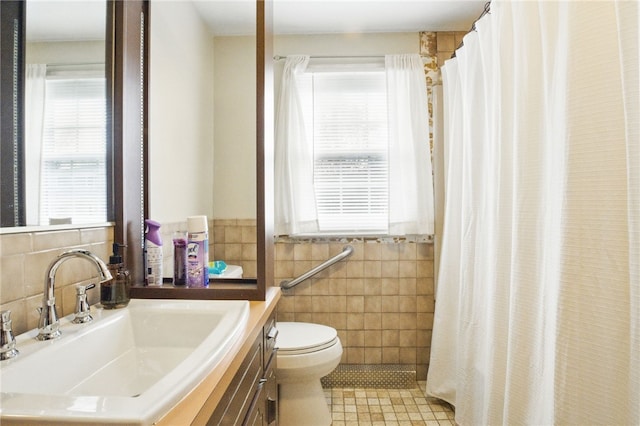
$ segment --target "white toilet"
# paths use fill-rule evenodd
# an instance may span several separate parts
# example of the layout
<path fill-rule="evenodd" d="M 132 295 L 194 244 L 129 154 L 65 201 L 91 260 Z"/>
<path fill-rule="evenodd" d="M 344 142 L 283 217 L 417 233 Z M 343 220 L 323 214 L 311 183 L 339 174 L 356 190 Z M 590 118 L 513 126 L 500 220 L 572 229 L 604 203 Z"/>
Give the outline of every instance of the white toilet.
<path fill-rule="evenodd" d="M 339 364 L 343 350 L 341 343 L 334 328 L 323 325 L 299 322 L 277 322 L 278 331 L 277 340 L 277 380 L 279 387 L 279 426 L 313 426 L 328 425 L 332 423 L 331 414 L 325 399 L 320 379 L 333 371 Z"/>

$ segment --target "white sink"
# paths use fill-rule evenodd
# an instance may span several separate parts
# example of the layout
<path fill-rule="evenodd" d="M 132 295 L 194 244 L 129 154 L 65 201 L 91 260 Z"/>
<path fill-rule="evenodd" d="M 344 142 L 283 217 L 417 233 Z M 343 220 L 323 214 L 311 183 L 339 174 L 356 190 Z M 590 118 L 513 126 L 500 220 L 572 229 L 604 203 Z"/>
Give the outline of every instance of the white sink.
<path fill-rule="evenodd" d="M 249 315 L 249 301 L 154 300 L 132 299 L 127 308 L 114 310 L 92 309 L 93 322 L 86 324 L 71 324 L 72 315 L 61 319 L 61 338 L 50 341 L 35 341 L 36 329 L 16 337 L 17 348 L 20 352 L 17 358 L 0 362 L 0 424 L 68 424 L 74 422 L 89 424 L 120 423 L 141 425 L 152 424 L 170 409 L 212 370 L 241 334 Z"/>

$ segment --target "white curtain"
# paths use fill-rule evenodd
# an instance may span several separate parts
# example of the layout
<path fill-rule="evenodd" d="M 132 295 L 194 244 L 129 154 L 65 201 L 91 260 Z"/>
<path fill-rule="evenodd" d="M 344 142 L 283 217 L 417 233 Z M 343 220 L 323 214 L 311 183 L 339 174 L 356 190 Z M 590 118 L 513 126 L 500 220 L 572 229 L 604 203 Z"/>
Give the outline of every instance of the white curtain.
<path fill-rule="evenodd" d="M 458 425 L 500 424 L 640 424 L 640 83 L 640 13 L 637 2 L 519 2 L 492 0 L 491 10 L 464 39 L 464 46 L 443 68 L 445 192 L 446 202 L 427 393 L 455 404 Z"/>
<path fill-rule="evenodd" d="M 315 193 L 313 183 L 313 150 L 306 135 L 302 109 L 296 77 L 305 71 L 309 61 L 309 56 L 297 55 L 287 57 L 284 67 L 279 99 L 276 112 L 275 139 L 275 229 L 276 235 L 288 235 L 302 233 L 318 232 L 317 211 L 315 201 Z"/>
<path fill-rule="evenodd" d="M 25 166 L 26 192 L 27 196 L 26 203 L 26 217 L 27 225 L 40 225 L 39 216 L 40 194 L 40 178 L 45 99 L 46 79 L 47 68 L 46 64 L 26 64 L 25 89 Z"/>
<path fill-rule="evenodd" d="M 429 134 L 426 81 L 423 64 L 419 55 L 385 55 L 385 64 L 387 87 L 389 126 L 389 235 L 432 235 L 434 231 L 434 216 L 432 171 L 429 147 Z"/>

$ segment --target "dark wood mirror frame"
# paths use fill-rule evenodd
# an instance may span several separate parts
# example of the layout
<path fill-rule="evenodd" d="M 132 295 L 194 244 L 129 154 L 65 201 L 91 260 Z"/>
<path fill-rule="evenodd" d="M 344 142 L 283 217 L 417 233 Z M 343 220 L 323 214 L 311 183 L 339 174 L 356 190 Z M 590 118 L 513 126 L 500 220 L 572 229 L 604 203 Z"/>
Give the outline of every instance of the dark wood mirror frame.
<path fill-rule="evenodd" d="M 121 102 L 122 108 L 114 108 L 113 126 L 114 134 L 114 147 L 122 146 L 123 150 L 116 155 L 115 173 L 116 227 L 115 238 L 128 244 L 128 262 L 135 284 L 130 293 L 135 298 L 213 299 L 265 300 L 267 286 L 272 286 L 274 278 L 273 199 L 274 104 L 272 63 L 273 53 L 272 23 L 273 19 L 272 0 L 256 0 L 257 22 L 256 56 L 257 60 L 256 110 L 257 230 L 257 279 L 227 280 L 213 280 L 209 288 L 146 287 L 142 284 L 144 280 L 143 262 L 144 218 L 148 217 L 146 156 L 147 152 L 147 103 L 149 48 L 149 0 L 131 1 L 114 1 L 113 14 L 115 20 L 114 97 L 115 107 Z M 130 182 L 142 182 L 139 190 L 136 185 Z"/>
<path fill-rule="evenodd" d="M 25 3 L 21 0 L 0 1 L 0 44 L 0 62 L 3 78 L 0 83 L 0 140 L 9 142 L 0 144 L 0 175 L 2 179 L 2 187 L 0 193 L 0 226 L 16 226 L 24 223 L 25 218 L 24 199 L 24 169 L 20 167 L 14 167 L 14 163 L 20 164 L 24 163 L 24 147 L 20 142 L 24 129 L 24 117 L 21 113 L 24 109 L 24 64 L 25 18 Z"/>
<path fill-rule="evenodd" d="M 0 193 L 0 227 L 18 227 L 26 225 L 25 149 L 24 145 L 25 123 L 25 76 L 27 0 L 1 0 L 0 5 L 1 30 L 0 37 L 0 63 L 3 77 L 0 86 L 0 130 L 0 176 L 2 180 L 2 187 Z M 107 221 L 115 221 L 115 202 L 113 167 L 117 162 L 113 156 L 118 148 L 111 137 L 113 133 L 111 128 L 114 109 L 119 104 L 113 97 L 118 83 L 113 79 L 121 75 L 113 70 L 114 60 L 119 54 L 114 43 L 121 28 L 114 28 L 120 22 L 114 19 L 116 11 L 124 8 L 116 1 L 106 0 L 107 20 L 105 39 L 105 71 L 111 74 L 107 76 L 107 120 L 108 124 L 107 147 L 107 188 Z"/>
<path fill-rule="evenodd" d="M 146 155 L 147 151 L 147 118 L 146 107 L 148 71 L 148 42 L 145 37 L 149 23 L 149 5 L 147 1 L 126 1 L 108 0 L 107 17 L 111 31 L 107 36 L 107 51 L 113 52 L 112 57 L 107 59 L 107 69 L 112 71 L 111 84 L 107 86 L 108 96 L 112 103 L 107 127 L 112 141 L 113 174 L 112 193 L 115 210 L 115 220 L 114 241 L 127 245 L 125 260 L 134 282 L 144 282 L 143 256 L 144 232 L 144 219 L 147 215 L 148 208 L 146 203 L 147 181 Z"/>

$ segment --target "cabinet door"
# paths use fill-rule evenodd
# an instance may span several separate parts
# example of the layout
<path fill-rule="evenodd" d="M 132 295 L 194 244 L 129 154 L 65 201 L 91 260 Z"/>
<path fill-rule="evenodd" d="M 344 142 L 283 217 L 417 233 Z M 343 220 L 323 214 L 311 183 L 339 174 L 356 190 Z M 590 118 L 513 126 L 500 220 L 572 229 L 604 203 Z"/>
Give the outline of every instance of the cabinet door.
<path fill-rule="evenodd" d="M 262 340 L 259 335 L 258 338 L 253 346 L 251 351 L 245 359 L 227 391 L 218 405 L 212 416 L 207 423 L 207 425 L 236 425 L 243 424 L 252 405 L 253 399 L 256 394 L 255 390 L 262 376 L 262 355 L 263 349 L 262 344 Z"/>
<path fill-rule="evenodd" d="M 276 377 L 277 367 L 277 351 L 276 344 L 278 332 L 276 326 L 276 317 L 274 313 L 265 324 L 264 331 L 264 373 L 263 377 L 264 383 L 264 394 L 263 401 L 265 413 L 264 425 L 273 426 L 278 424 L 278 401 Z"/>
<path fill-rule="evenodd" d="M 250 406 L 246 416 L 241 426 L 262 426 L 264 423 L 264 419 L 265 407 L 263 403 L 264 399 L 264 386 L 266 381 L 264 378 L 259 380 L 256 391 L 253 398 Z"/>
<path fill-rule="evenodd" d="M 264 388 L 265 419 L 264 424 L 268 426 L 273 426 L 278 424 L 278 401 L 276 375 L 276 357 L 274 352 L 271 363 L 266 371 L 264 380 L 266 380 Z"/>

